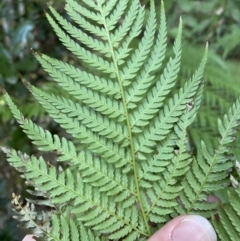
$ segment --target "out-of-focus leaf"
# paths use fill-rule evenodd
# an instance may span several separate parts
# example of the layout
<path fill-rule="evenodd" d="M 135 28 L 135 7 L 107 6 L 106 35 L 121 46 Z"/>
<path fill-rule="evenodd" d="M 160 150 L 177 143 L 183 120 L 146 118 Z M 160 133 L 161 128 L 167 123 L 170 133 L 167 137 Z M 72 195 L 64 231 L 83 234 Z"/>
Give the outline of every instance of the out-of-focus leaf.
<path fill-rule="evenodd" d="M 15 75 L 7 76 L 5 79 L 5 81 L 9 84 L 13 85 L 16 84 L 18 79 L 16 73 Z"/>
<path fill-rule="evenodd" d="M 12 57 L 8 50 L 0 43 L 0 61 L 11 61 L 12 59 Z"/>
<path fill-rule="evenodd" d="M 29 39 L 32 40 L 33 38 L 32 33 L 31 33 L 34 27 L 33 23 L 30 22 L 30 21 L 26 21 L 22 23 L 21 23 L 16 30 L 13 37 L 13 47 L 15 55 L 19 54 L 22 50 L 27 44 Z"/>
<path fill-rule="evenodd" d="M 219 48 L 223 49 L 223 58 L 226 58 L 232 50 L 233 51 L 236 47 L 240 46 L 240 26 L 236 25 L 232 25 L 232 27 L 231 32 L 225 35 L 221 38 L 218 41 L 217 48 Z"/>
<path fill-rule="evenodd" d="M 16 78 L 17 72 L 15 67 L 16 66 L 12 64 L 12 57 L 9 51 L 1 44 L 0 45 L 0 82 L 3 86 L 5 81 L 6 82 L 10 84 L 15 84 L 17 81 L 17 76 Z"/>
<path fill-rule="evenodd" d="M 17 63 L 16 62 L 16 66 L 18 70 L 18 71 L 23 72 L 30 72 L 36 69 L 38 65 L 36 60 L 33 56 L 29 55 L 31 56 L 28 56 Z"/>
<path fill-rule="evenodd" d="M 188 0 L 183 0 L 179 3 L 180 5 L 178 6 L 180 6 L 182 11 L 187 12 L 189 12 L 193 10 L 194 6 L 194 1 L 191 1 L 191 2 Z"/>
<path fill-rule="evenodd" d="M 238 23 L 240 23 L 240 15 L 239 0 L 234 0 L 236 1 L 228 1 L 228 6 L 226 10 L 226 14 L 231 18 L 233 19 Z"/>

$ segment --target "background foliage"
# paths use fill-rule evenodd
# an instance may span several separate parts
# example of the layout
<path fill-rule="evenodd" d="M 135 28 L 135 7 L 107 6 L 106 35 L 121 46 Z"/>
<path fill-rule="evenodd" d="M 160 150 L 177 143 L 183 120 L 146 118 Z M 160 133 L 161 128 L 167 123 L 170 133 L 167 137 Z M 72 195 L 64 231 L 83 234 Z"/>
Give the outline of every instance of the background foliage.
<path fill-rule="evenodd" d="M 207 143 L 212 145 L 212 151 L 216 143 L 212 142 L 209 136 L 215 137 L 216 133 L 216 116 L 220 117 L 237 97 L 240 90 L 239 78 L 240 74 L 239 62 L 240 52 L 240 19 L 239 0 L 216 0 L 208 1 L 174 0 L 165 2 L 170 40 L 170 44 L 176 34 L 176 27 L 181 14 L 184 24 L 183 35 L 184 43 L 181 73 L 179 77 L 179 84 L 187 79 L 200 61 L 202 54 L 202 49 L 206 41 L 209 41 L 211 51 L 203 80 L 206 82 L 205 93 L 202 106 L 196 122 L 189 131 L 193 146 L 199 144 L 199 139 L 203 139 Z M 42 108 L 31 97 L 19 79 L 19 72 L 32 83 L 51 92 L 58 91 L 53 84 L 39 66 L 31 53 L 31 48 L 66 61 L 74 61 L 58 41 L 46 20 L 44 12 L 47 8 L 47 0 L 2 0 L 0 6 L 0 83 L 17 102 L 25 116 L 34 118 L 39 123 L 54 133 L 61 131 L 46 117 Z M 0 224 L 0 240 L 18 240 L 22 234 L 16 229 L 15 224 L 9 225 L 11 213 L 9 202 L 12 191 L 25 196 L 23 185 L 20 178 L 6 163 L 1 155 L 0 191 L 5 194 L 8 189 L 6 196 L 0 195 L 0 206 L 1 215 Z M 11 114 L 0 96 L 0 144 L 9 145 L 14 148 L 31 153 L 37 154 L 32 145 L 13 120 Z M 51 2 L 60 13 L 64 2 L 59 0 Z M 235 157 L 240 158 L 239 150 L 235 148 Z M 148 0 L 142 0 L 142 4 L 148 4 Z"/>

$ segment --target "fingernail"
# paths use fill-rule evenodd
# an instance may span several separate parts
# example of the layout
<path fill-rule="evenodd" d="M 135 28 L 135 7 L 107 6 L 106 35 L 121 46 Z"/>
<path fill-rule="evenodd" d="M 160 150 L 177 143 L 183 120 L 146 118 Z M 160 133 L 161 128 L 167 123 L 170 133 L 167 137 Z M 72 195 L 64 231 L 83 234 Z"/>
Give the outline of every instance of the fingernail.
<path fill-rule="evenodd" d="M 189 240 L 200 241 L 217 241 L 217 237 L 215 232 L 212 226 L 207 219 L 204 218 L 200 216 L 194 215 L 189 215 L 181 221 L 178 226 L 175 227 L 172 233 L 172 240 L 175 241 L 185 241 Z"/>

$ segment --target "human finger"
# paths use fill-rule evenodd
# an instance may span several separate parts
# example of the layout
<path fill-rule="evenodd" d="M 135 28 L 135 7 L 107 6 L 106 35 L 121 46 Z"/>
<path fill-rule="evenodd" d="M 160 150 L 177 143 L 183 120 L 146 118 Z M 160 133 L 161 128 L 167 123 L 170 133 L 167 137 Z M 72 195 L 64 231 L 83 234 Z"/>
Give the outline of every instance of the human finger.
<path fill-rule="evenodd" d="M 217 241 L 217 237 L 215 232 L 212 226 L 209 222 L 208 220 L 203 217 L 196 215 L 183 215 L 175 218 L 166 224 L 151 237 L 147 240 L 150 241 L 188 241 L 192 240 L 197 241 Z"/>

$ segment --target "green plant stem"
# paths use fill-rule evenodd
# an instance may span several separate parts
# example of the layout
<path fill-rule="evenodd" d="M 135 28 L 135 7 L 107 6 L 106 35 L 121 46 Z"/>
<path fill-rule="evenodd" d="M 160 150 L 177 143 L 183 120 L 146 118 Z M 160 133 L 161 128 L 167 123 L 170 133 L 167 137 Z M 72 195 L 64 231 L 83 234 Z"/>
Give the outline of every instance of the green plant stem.
<path fill-rule="evenodd" d="M 139 186 L 137 171 L 137 167 L 136 162 L 135 152 L 133 144 L 133 140 L 131 126 L 129 118 L 128 110 L 124 93 L 123 86 L 120 76 L 119 71 L 114 52 L 111 42 L 110 36 L 105 19 L 103 12 L 101 11 L 104 23 L 104 26 L 108 34 L 107 34 L 109 46 L 110 46 L 111 50 L 112 57 L 116 71 L 116 73 L 119 84 L 120 89 L 125 112 L 126 120 L 129 136 L 130 145 L 132 157 L 132 164 L 133 168 L 134 176 L 136 187 L 136 194 L 138 201 L 139 206 L 145 223 L 148 235 L 150 238 L 151 233 L 149 225 L 147 216 L 144 210 L 144 209 L 141 198 Z M 101 9 L 101 5 L 99 5 L 99 9 Z"/>

